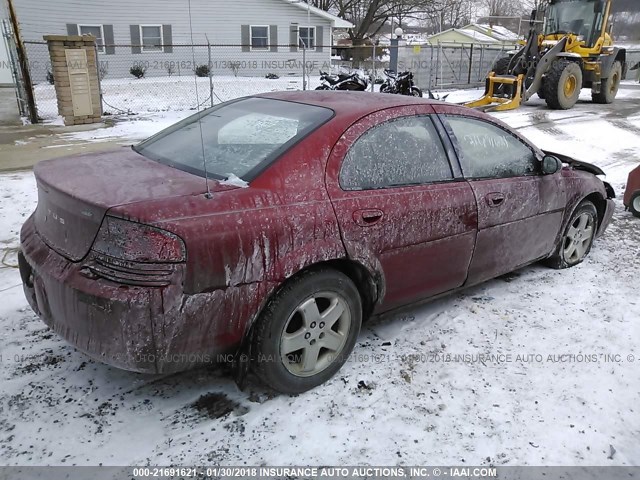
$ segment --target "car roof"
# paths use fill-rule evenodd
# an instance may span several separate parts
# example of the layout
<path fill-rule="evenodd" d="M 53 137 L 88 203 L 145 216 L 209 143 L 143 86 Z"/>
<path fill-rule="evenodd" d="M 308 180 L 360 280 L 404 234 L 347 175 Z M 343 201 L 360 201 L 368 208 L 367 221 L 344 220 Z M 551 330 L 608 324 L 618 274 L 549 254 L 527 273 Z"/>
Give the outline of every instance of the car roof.
<path fill-rule="evenodd" d="M 438 104 L 445 103 L 435 100 L 408 96 L 357 91 L 292 91 L 274 92 L 257 95 L 257 97 L 274 99 L 294 102 L 329 108 L 335 112 L 337 117 L 348 116 L 363 116 L 384 109 L 404 106 Z"/>

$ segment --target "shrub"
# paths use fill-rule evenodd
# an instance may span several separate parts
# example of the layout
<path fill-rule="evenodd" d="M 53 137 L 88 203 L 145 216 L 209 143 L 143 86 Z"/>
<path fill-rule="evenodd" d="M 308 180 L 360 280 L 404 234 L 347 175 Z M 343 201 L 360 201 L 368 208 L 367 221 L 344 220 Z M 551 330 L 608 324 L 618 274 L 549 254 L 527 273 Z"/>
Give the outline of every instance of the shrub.
<path fill-rule="evenodd" d="M 266 80 L 267 79 L 279 79 L 279 76 L 277 74 L 273 73 L 269 73 L 265 75 Z"/>
<path fill-rule="evenodd" d="M 49 84 L 54 85 L 55 79 L 54 81 L 54 76 L 52 72 L 48 70 L 46 76 L 46 78 L 49 83 Z"/>
<path fill-rule="evenodd" d="M 210 73 L 210 67 L 205 64 L 201 64 L 203 65 L 198 65 L 195 70 L 195 72 L 196 76 L 201 77 L 208 77 Z"/>
<path fill-rule="evenodd" d="M 143 78 L 146 72 L 146 67 L 143 67 L 139 65 L 135 65 L 130 68 L 130 74 L 134 76 L 134 77 L 138 79 Z"/>

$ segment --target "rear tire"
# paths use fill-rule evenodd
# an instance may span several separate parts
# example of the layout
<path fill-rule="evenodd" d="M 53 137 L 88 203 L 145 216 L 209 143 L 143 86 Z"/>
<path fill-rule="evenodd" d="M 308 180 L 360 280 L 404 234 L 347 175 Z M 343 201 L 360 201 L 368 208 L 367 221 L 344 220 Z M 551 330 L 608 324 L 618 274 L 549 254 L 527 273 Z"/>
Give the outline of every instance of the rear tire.
<path fill-rule="evenodd" d="M 620 61 L 615 61 L 610 72 L 609 77 L 601 81 L 601 88 L 599 93 L 592 93 L 592 102 L 600 104 L 611 104 L 615 99 L 620 85 L 622 74 L 622 65 Z"/>
<path fill-rule="evenodd" d="M 638 191 L 633 194 L 630 201 L 629 208 L 631 212 L 635 217 L 640 218 L 640 191 Z"/>
<path fill-rule="evenodd" d="M 571 108 L 576 104 L 579 97 L 582 86 L 583 76 L 581 68 L 578 63 L 563 59 L 554 61 L 544 79 L 543 88 L 543 96 L 548 106 L 553 109 L 566 110 Z"/>
<path fill-rule="evenodd" d="M 553 255 L 546 260 L 547 265 L 556 269 L 560 269 L 572 267 L 582 262 L 590 252 L 598 227 L 598 216 L 596 208 L 591 201 L 584 201 L 575 209 L 565 229 Z"/>
<path fill-rule="evenodd" d="M 269 302 L 258 320 L 253 337 L 253 367 L 256 374 L 265 384 L 278 391 L 290 394 L 302 393 L 329 380 L 345 363 L 355 344 L 362 322 L 362 303 L 357 287 L 345 274 L 331 269 L 306 271 L 284 285 Z"/>
<path fill-rule="evenodd" d="M 418 97 L 422 97 L 423 95 L 422 91 L 419 88 L 415 87 L 411 87 L 410 91 L 411 95 L 411 96 Z"/>

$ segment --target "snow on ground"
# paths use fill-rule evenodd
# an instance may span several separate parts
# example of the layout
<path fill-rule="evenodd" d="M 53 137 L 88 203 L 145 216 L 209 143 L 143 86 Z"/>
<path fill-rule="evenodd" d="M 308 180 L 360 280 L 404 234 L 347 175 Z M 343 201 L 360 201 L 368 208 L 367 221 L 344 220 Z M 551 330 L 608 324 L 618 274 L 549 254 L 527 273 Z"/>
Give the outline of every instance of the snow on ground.
<path fill-rule="evenodd" d="M 362 330 L 352 358 L 332 380 L 314 390 L 295 397 L 273 395 L 254 383 L 241 393 L 223 369 L 207 368 L 170 376 L 150 376 L 124 372 L 90 360 L 53 334 L 29 309 L 21 291 L 15 256 L 20 225 L 36 206 L 35 182 L 31 173 L 0 175 L 0 247 L 7 253 L 0 270 L 0 464 L 229 464 L 352 464 L 640 465 L 640 413 L 638 409 L 640 377 L 640 319 L 638 234 L 640 225 L 618 202 L 614 222 L 581 266 L 556 272 L 538 264 L 432 303 L 370 321 Z M 634 91 L 621 103 L 605 107 L 583 102 L 568 112 L 551 112 L 540 104 L 498 115 L 543 147 L 574 155 L 603 166 L 620 197 L 628 170 L 640 162 L 640 91 Z"/>

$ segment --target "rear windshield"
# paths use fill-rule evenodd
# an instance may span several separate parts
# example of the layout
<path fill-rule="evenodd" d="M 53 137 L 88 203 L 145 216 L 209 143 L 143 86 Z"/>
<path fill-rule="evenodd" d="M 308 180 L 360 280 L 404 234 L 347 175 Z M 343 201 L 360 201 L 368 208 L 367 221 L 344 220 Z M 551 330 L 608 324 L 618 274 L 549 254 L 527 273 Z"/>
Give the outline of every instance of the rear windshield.
<path fill-rule="evenodd" d="M 333 116 L 333 111 L 326 108 L 279 100 L 260 98 L 247 98 L 242 100 L 225 103 L 198 113 L 162 131 L 134 147 L 135 151 L 148 158 L 204 177 L 205 173 L 203 154 L 206 161 L 206 172 L 209 177 L 223 179 L 234 175 L 248 181 L 254 178 L 259 171 L 301 139 Z"/>

